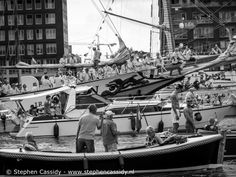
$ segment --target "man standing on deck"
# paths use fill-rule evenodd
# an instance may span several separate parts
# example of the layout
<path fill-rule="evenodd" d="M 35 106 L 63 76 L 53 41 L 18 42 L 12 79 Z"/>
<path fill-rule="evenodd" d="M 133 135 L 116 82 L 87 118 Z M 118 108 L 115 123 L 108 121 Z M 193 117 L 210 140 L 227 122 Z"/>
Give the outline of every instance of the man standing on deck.
<path fill-rule="evenodd" d="M 100 62 L 101 54 L 100 50 L 99 49 L 98 47 L 96 50 L 96 47 L 93 47 L 94 54 L 93 58 L 94 62 L 94 66 L 97 67 Z"/>
<path fill-rule="evenodd" d="M 100 119 L 99 121 L 97 114 L 96 116 L 97 111 L 97 107 L 94 105 L 90 105 L 88 109 L 89 109 L 89 113 L 81 117 L 78 124 L 78 128 L 76 136 L 76 153 L 78 153 L 86 151 L 87 153 L 91 153 L 95 152 L 94 141 L 95 132 L 96 128 L 100 129 L 103 123 L 103 116 L 100 122 Z"/>
<path fill-rule="evenodd" d="M 171 112 L 173 127 L 172 131 L 174 132 L 172 133 L 176 133 L 178 132 L 179 124 L 179 120 L 181 115 L 180 112 L 180 107 L 179 102 L 178 93 L 180 93 L 183 87 L 181 84 L 178 84 L 173 92 L 172 92 L 170 97 L 172 106 L 170 107 L 172 107 Z"/>
<path fill-rule="evenodd" d="M 183 111 L 184 116 L 186 120 L 185 126 L 186 130 L 186 133 L 193 133 L 195 132 L 195 128 L 193 116 L 193 111 L 191 107 L 192 105 L 192 100 L 191 98 L 187 98 L 186 103 L 187 104 Z"/>

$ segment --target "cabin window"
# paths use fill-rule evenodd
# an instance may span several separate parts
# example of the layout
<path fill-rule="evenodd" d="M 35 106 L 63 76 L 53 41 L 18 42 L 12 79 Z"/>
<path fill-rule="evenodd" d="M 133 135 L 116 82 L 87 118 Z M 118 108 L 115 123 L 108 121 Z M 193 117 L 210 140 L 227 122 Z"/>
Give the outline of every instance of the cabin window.
<path fill-rule="evenodd" d="M 43 30 L 41 29 L 36 29 L 36 40 L 42 40 L 43 38 Z"/>
<path fill-rule="evenodd" d="M 18 51 L 19 55 L 25 55 L 25 45 L 18 45 Z"/>
<path fill-rule="evenodd" d="M 55 24 L 56 23 L 55 14 L 56 13 L 49 13 L 45 15 L 45 23 L 48 24 Z"/>
<path fill-rule="evenodd" d="M 55 44 L 46 44 L 46 53 L 49 54 L 56 54 L 57 52 L 57 45 Z"/>
<path fill-rule="evenodd" d="M 27 55 L 34 55 L 34 45 L 32 44 L 28 44 L 27 47 Z"/>
<path fill-rule="evenodd" d="M 0 56 L 5 56 L 6 54 L 6 46 L 0 46 Z"/>
<path fill-rule="evenodd" d="M 8 15 L 8 25 L 10 26 L 14 26 L 15 22 L 14 17 L 14 15 Z"/>
<path fill-rule="evenodd" d="M 19 30 L 18 33 L 18 39 L 20 40 L 24 40 L 24 30 Z"/>
<path fill-rule="evenodd" d="M 23 0 L 17 0 L 17 10 L 23 10 Z"/>
<path fill-rule="evenodd" d="M 42 55 L 43 53 L 43 44 L 36 44 L 36 54 L 38 55 Z"/>
<path fill-rule="evenodd" d="M 4 30 L 0 30 L 0 41 L 5 41 L 5 31 Z"/>
<path fill-rule="evenodd" d="M 46 39 L 56 39 L 56 29 L 46 29 Z"/>
<path fill-rule="evenodd" d="M 42 9 L 42 4 L 41 0 L 35 0 L 35 9 Z"/>
<path fill-rule="evenodd" d="M 42 14 L 36 14 L 35 17 L 35 24 L 38 25 L 42 24 Z"/>
<path fill-rule="evenodd" d="M 33 40 L 34 36 L 33 38 L 34 34 L 33 36 L 33 30 L 28 30 L 26 31 L 27 35 L 27 40 Z"/>
<path fill-rule="evenodd" d="M 3 0 L 0 0 L 0 11 L 4 11 L 5 9 L 5 5 Z"/>
<path fill-rule="evenodd" d="M 45 0 L 45 9 L 55 9 L 55 0 Z"/>
<path fill-rule="evenodd" d="M 0 15 L 0 26 L 5 26 L 5 19 L 3 15 Z"/>
<path fill-rule="evenodd" d="M 33 25 L 33 15 L 32 14 L 28 14 L 27 16 L 26 14 L 26 24 L 29 25 Z"/>
<path fill-rule="evenodd" d="M 26 0 L 26 10 L 32 10 L 33 4 L 32 0 Z"/>
<path fill-rule="evenodd" d="M 14 41 L 15 39 L 15 30 L 9 30 L 8 33 L 8 37 L 9 41 Z"/>

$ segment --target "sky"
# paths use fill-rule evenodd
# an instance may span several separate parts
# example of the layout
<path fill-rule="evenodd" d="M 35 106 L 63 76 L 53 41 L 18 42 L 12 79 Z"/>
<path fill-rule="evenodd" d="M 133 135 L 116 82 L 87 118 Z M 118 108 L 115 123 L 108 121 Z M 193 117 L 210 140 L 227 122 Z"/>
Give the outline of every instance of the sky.
<path fill-rule="evenodd" d="M 67 0 L 68 8 L 67 6 L 68 16 L 68 23 L 69 43 L 72 44 L 72 52 L 76 54 L 83 54 L 88 53 L 89 49 L 87 44 L 91 43 L 96 37 L 96 34 L 98 31 L 100 43 L 118 43 L 114 30 L 112 30 L 106 22 L 103 23 L 101 30 L 98 30 L 102 20 L 102 16 L 106 15 L 102 11 L 103 10 L 102 5 L 106 8 L 111 7 L 113 13 L 131 18 L 149 23 L 151 23 L 150 11 L 151 7 L 151 0 L 116 0 L 110 5 L 112 0 L 93 0 L 96 4 L 100 11 L 98 11 L 94 4 L 93 4 L 92 0 Z M 135 50 L 149 51 L 150 45 L 150 27 L 126 20 L 109 15 L 115 27 L 125 43 L 127 47 L 131 47 Z M 110 53 L 108 47 L 103 46 L 105 47 L 101 47 L 101 51 Z M 113 47 L 113 54 L 117 49 L 117 44 L 116 47 Z M 87 45 L 81 45 L 82 43 Z"/>

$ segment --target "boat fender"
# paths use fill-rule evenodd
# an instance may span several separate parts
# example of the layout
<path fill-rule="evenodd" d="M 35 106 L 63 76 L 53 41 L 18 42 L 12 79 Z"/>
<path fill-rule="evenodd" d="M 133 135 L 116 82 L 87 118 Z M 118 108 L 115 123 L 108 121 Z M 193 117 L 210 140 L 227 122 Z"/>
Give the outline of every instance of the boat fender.
<path fill-rule="evenodd" d="M 124 159 L 120 152 L 119 153 L 119 162 L 121 169 L 124 169 Z"/>
<path fill-rule="evenodd" d="M 161 120 L 163 119 L 161 119 L 158 124 L 157 130 L 158 134 L 159 132 L 163 132 L 164 128 L 164 122 Z"/>
<path fill-rule="evenodd" d="M 201 121 L 202 119 L 202 114 L 201 116 L 200 112 L 198 112 L 194 114 L 196 122 L 197 121 Z"/>
<path fill-rule="evenodd" d="M 131 127 L 132 130 L 135 131 L 135 118 L 134 117 L 130 117 Z"/>
<path fill-rule="evenodd" d="M 59 127 L 57 123 L 55 123 L 54 128 L 54 137 L 57 138 L 59 137 Z"/>
<path fill-rule="evenodd" d="M 142 127 L 141 119 L 138 119 L 137 117 L 136 124 L 136 131 L 139 133 Z"/>
<path fill-rule="evenodd" d="M 88 160 L 85 155 L 84 153 L 83 164 L 84 170 L 88 170 Z"/>

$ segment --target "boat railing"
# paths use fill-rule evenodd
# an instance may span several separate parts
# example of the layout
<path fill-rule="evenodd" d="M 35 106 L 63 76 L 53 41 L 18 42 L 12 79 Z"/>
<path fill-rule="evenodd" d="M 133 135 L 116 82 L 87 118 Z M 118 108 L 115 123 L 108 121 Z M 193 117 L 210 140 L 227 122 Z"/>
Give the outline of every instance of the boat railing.
<path fill-rule="evenodd" d="M 145 100 L 154 99 L 152 100 L 157 99 L 152 95 L 147 95 L 143 96 L 139 96 L 125 97 L 116 97 L 110 98 L 110 100 L 115 101 L 125 101 L 130 100 L 128 101 L 141 100 Z"/>

